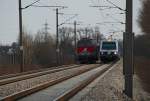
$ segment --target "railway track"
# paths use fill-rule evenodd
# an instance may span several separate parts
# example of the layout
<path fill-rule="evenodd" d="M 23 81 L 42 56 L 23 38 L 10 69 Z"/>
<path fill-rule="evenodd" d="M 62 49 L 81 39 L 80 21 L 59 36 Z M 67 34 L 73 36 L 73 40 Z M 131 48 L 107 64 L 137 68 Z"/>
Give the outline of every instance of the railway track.
<path fill-rule="evenodd" d="M 60 82 L 64 82 L 68 80 L 70 80 L 70 78 L 74 78 L 80 76 L 78 75 L 83 75 L 87 73 L 93 71 L 97 73 L 94 73 L 87 78 L 78 83 L 74 86 L 69 89 L 58 96 L 52 99 L 54 100 L 61 101 L 65 101 L 69 99 L 77 93 L 86 86 L 99 76 L 105 72 L 111 67 L 113 67 L 111 66 L 115 64 L 113 62 L 112 64 L 99 66 L 97 65 L 92 68 L 90 68 L 86 70 L 81 70 L 77 73 L 67 76 L 62 77 L 51 81 L 49 82 L 44 83 L 37 86 L 33 87 L 32 88 L 21 91 L 8 96 L 1 98 L 1 101 L 14 101 L 18 99 L 25 97 L 26 100 L 22 100 L 22 98 L 21 101 L 33 101 L 30 99 L 26 99 L 25 95 L 26 96 L 27 96 L 31 94 L 32 97 L 32 93 L 36 93 L 38 90 L 39 92 L 46 88 L 53 87 L 53 86 L 61 84 Z M 98 69 L 101 68 L 100 70 Z M 39 100 L 34 100 L 37 101 Z M 84 77 L 86 77 L 85 75 Z M 44 99 L 43 101 L 45 101 Z M 95 70 L 96 69 L 98 70 Z"/>
<path fill-rule="evenodd" d="M 69 74 L 70 71 L 72 71 L 76 72 L 72 74 L 70 73 L 72 75 L 66 76 L 62 76 L 64 77 L 60 76 L 60 78 L 57 79 L 57 76 L 56 76 L 54 81 L 53 79 L 48 82 L 45 82 L 41 84 L 38 84 L 37 86 L 29 88 L 30 89 L 25 89 L 11 94 L 5 97 L 1 96 L 0 97 L 1 99 L 0 100 L 5 101 L 10 101 L 7 99 L 11 98 L 12 99 L 16 99 L 18 98 L 18 94 L 19 96 L 22 92 L 22 96 L 24 96 L 37 91 L 43 89 L 47 87 L 58 83 L 65 80 L 77 75 L 78 74 L 80 74 L 90 70 L 96 67 L 95 65 L 84 65 L 80 66 L 76 66 L 76 68 L 74 67 L 73 69 L 73 67 L 69 69 L 63 70 L 66 71 L 66 75 L 67 75 L 67 70 Z M 61 71 L 57 71 L 57 72 L 51 74 L 55 74 L 55 73 L 59 74 L 59 72 L 63 72 L 62 69 Z M 100 64 L 96 64 L 97 66 Z M 4 87 L 2 86 L 2 88 L 6 88 Z M 3 93 L 1 92 L 0 92 L 1 94 Z M 9 87 L 8 89 L 10 89 Z M 13 89 L 12 87 L 11 89 Z M 18 87 L 18 84 L 17 85 Z"/>
<path fill-rule="evenodd" d="M 44 75 L 57 72 L 64 70 L 70 69 L 82 66 L 80 65 L 62 65 L 64 66 L 59 66 L 55 68 L 51 69 L 52 68 L 44 69 L 43 71 L 43 69 L 35 71 L 21 73 L 9 75 L 1 76 L 0 79 L 0 86 L 15 82 L 28 79 Z"/>
<path fill-rule="evenodd" d="M 53 67 L 48 68 L 44 69 L 34 70 L 25 72 L 12 74 L 4 75 L 0 76 L 0 80 L 1 80 L 14 77 L 25 75 L 31 74 L 39 72 L 41 72 L 54 69 L 67 67 L 72 66 L 78 66 L 74 64 L 70 64 L 72 65 L 64 65 Z"/>
<path fill-rule="evenodd" d="M 66 101 L 70 100 L 73 101 L 70 99 L 74 96 L 88 85 L 97 78 L 99 77 L 102 78 L 113 68 L 114 63 L 111 64 L 105 68 L 100 71 L 99 71 L 94 74 L 90 76 L 86 79 L 81 82 L 77 85 L 73 87 L 64 93 L 59 96 L 55 99 L 53 100 L 56 101 Z M 74 101 L 74 99 L 72 100 Z"/>

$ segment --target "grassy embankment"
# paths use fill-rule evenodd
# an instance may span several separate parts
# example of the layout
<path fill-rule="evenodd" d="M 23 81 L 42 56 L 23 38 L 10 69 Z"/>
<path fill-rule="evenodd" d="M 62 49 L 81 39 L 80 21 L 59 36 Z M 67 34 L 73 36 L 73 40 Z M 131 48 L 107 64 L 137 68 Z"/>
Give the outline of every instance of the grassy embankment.
<path fill-rule="evenodd" d="M 142 82 L 143 87 L 145 90 L 146 91 L 150 93 L 150 58 L 140 57 L 135 57 L 135 73 L 138 75 Z"/>

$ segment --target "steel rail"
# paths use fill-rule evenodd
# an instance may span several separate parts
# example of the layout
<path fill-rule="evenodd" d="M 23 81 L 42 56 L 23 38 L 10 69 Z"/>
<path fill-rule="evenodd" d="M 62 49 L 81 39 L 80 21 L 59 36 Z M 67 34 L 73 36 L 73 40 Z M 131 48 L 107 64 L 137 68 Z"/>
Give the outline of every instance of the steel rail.
<path fill-rule="evenodd" d="M 24 80 L 33 78 L 38 77 L 40 76 L 49 74 L 61 71 L 74 68 L 80 67 L 80 65 L 74 65 L 76 66 L 71 66 L 67 67 L 63 68 L 65 67 L 59 68 L 46 70 L 39 72 L 32 73 L 23 75 L 17 76 L 14 77 L 1 80 L 0 81 L 0 86 L 15 82 Z"/>
<path fill-rule="evenodd" d="M 103 74 L 108 70 L 110 69 L 108 68 L 110 68 L 116 63 L 113 63 L 111 64 L 102 70 L 92 75 L 88 78 L 81 82 L 77 85 L 75 86 L 71 89 L 61 95 L 54 100 L 55 101 L 67 101 L 75 95 L 84 88 L 97 78 Z"/>
<path fill-rule="evenodd" d="M 14 77 L 24 75 L 30 74 L 38 72 L 46 71 L 51 69 L 55 69 L 63 67 L 67 67 L 75 65 L 76 64 L 73 64 L 69 65 L 64 65 L 53 67 L 45 68 L 44 66 L 42 67 L 46 69 L 31 70 L 32 71 L 30 71 L 19 73 L 12 74 L 4 75 L 0 76 L 0 80 Z"/>
<path fill-rule="evenodd" d="M 5 96 L 7 97 L 0 98 L 0 101 L 14 101 L 21 98 L 36 92 L 44 89 L 53 85 L 57 84 L 61 82 L 69 79 L 79 75 L 86 72 L 98 67 L 102 65 L 95 65 L 97 66 L 92 66 L 92 67 L 87 69 L 81 70 L 78 72 L 74 74 L 67 76 L 62 77 L 55 80 L 54 80 L 47 82 L 46 82 L 42 84 L 40 84 L 31 88 L 18 92 L 11 95 Z"/>

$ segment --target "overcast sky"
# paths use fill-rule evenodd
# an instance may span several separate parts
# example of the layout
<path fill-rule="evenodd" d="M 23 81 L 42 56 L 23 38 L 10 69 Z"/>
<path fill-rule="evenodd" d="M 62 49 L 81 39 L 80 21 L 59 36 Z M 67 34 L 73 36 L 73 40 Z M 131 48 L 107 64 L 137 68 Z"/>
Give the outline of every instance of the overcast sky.
<path fill-rule="evenodd" d="M 112 22 L 124 22 L 125 20 L 125 15 L 123 14 L 118 14 L 120 13 L 124 13 L 124 11 L 120 11 L 119 9 L 110 9 L 102 10 L 99 8 L 89 7 L 92 6 L 98 6 L 96 5 L 103 6 L 114 6 L 104 0 L 42 0 L 36 5 L 45 5 L 54 6 L 58 5 L 62 6 L 66 6 L 69 8 L 62 9 L 58 11 L 61 13 L 68 14 L 66 15 L 59 15 L 59 23 L 61 23 L 74 15 L 69 15 L 72 14 L 79 14 L 78 16 L 68 22 L 68 23 L 72 23 L 75 20 L 83 23 L 77 27 L 85 27 L 92 26 L 90 27 L 99 26 L 101 33 L 106 34 L 104 35 L 109 35 L 108 33 L 112 31 L 117 31 L 124 30 L 124 25 L 119 24 L 103 24 L 99 25 L 95 23 Z M 19 31 L 18 14 L 18 0 L 0 0 L 0 13 L 1 11 L 0 18 L 0 43 L 5 44 L 9 44 L 17 40 Z M 33 34 L 34 34 L 39 30 L 40 30 L 44 27 L 44 23 L 47 21 L 49 25 L 49 32 L 55 34 L 56 19 L 56 15 L 55 8 L 39 8 L 31 7 L 24 10 L 23 11 L 23 25 L 27 31 Z M 133 23 L 134 23 L 133 27 L 133 31 L 136 33 L 140 34 L 140 29 L 137 24 L 137 22 L 139 10 L 141 6 L 141 2 L 138 1 L 140 0 L 133 0 L 134 2 L 134 6 L 133 8 L 134 12 Z M 125 9 L 125 0 L 109 0 L 112 2 L 123 9 Z M 36 0 L 22 0 L 22 7 L 24 7 Z M 64 25 L 62 26 L 66 26 L 68 25 Z M 72 26 L 73 28 L 73 25 L 69 25 Z"/>

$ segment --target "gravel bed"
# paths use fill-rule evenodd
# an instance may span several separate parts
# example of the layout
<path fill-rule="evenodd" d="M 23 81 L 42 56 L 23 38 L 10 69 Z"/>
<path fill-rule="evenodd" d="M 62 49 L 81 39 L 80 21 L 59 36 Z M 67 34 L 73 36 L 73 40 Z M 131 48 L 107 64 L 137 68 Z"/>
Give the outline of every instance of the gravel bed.
<path fill-rule="evenodd" d="M 81 101 L 133 101 L 130 99 L 122 93 L 124 86 L 124 78 L 122 72 L 122 61 L 119 61 L 117 65 L 113 68 L 102 78 L 98 82 L 95 86 L 90 89 L 88 93 L 85 94 L 87 95 L 82 96 Z"/>
<path fill-rule="evenodd" d="M 129 98 L 122 92 L 124 88 L 124 75 L 122 74 L 123 70 L 123 66 L 122 59 L 116 67 L 115 65 L 113 69 L 112 69 L 102 78 L 97 79 L 95 84 L 92 86 L 87 87 L 87 92 L 78 99 L 78 101 L 150 101 L 150 94 L 145 91 L 144 90 L 142 86 L 141 80 L 140 80 L 136 74 L 134 74 L 133 85 L 133 100 Z"/>
<path fill-rule="evenodd" d="M 88 69 L 92 67 L 97 65 L 98 67 L 98 64 L 95 65 L 93 64 L 88 66 L 83 66 L 76 68 L 71 69 L 57 72 L 55 73 L 47 74 L 42 76 L 29 79 L 20 81 L 13 83 L 8 84 L 1 86 L 0 87 L 0 97 L 4 97 L 9 95 L 23 90 L 28 89 L 39 84 L 53 80 L 64 76 L 72 75 L 73 73 L 77 73 L 79 71 L 85 69 L 83 70 Z"/>

